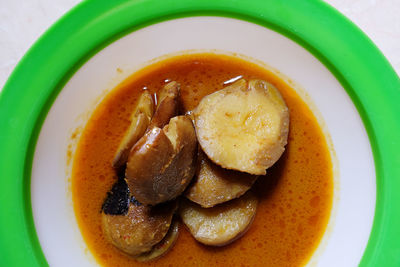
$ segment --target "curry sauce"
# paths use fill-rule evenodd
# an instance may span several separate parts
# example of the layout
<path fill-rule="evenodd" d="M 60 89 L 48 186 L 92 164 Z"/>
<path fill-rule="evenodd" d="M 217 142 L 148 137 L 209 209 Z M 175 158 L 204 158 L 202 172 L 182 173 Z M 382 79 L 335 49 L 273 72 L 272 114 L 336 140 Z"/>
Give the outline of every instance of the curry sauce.
<path fill-rule="evenodd" d="M 91 252 L 102 266 L 266 266 L 301 266 L 307 262 L 318 245 L 326 229 L 331 211 L 333 194 L 333 172 L 329 149 L 322 131 L 313 113 L 291 87 L 273 73 L 257 65 L 235 57 L 205 53 L 172 57 L 149 66 L 136 73 L 110 92 L 96 109 L 87 124 L 80 139 L 74 159 L 72 175 L 72 192 L 75 212 L 81 232 Z M 197 243 L 181 223 L 178 241 L 170 252 L 155 261 L 140 263 L 121 252 L 106 240 L 103 234 L 101 224 L 101 208 L 107 193 L 118 178 L 111 164 L 120 141 L 129 125 L 130 113 L 143 89 L 155 94 L 166 83 L 173 80 L 181 84 L 182 113 L 192 110 L 204 96 L 225 87 L 229 80 L 239 76 L 245 79 L 263 79 L 275 85 L 280 91 L 290 111 L 290 126 L 288 144 L 285 152 L 276 164 L 267 171 L 267 175 L 259 177 L 252 189 L 260 199 L 256 216 L 250 229 L 243 237 L 229 245 L 222 247 L 210 247 Z"/>

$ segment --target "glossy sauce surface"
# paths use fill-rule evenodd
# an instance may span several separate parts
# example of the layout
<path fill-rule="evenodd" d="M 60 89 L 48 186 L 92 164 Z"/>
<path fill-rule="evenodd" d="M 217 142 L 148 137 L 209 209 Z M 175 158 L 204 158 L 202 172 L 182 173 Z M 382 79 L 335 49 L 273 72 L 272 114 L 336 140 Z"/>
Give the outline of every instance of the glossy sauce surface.
<path fill-rule="evenodd" d="M 133 75 L 109 93 L 93 113 L 82 134 L 74 158 L 72 177 L 72 190 L 75 213 L 83 236 L 91 252 L 101 265 L 108 266 L 301 266 L 307 262 L 318 245 L 326 229 L 332 207 L 333 189 L 333 173 L 330 155 L 325 138 L 315 117 L 309 108 L 291 87 L 274 74 L 257 65 L 234 57 L 211 54 L 197 54 L 169 58 L 145 68 Z M 194 109 L 202 97 L 226 86 L 224 82 L 239 76 L 247 79 L 254 78 L 264 79 L 275 85 L 281 92 L 290 110 L 290 128 L 288 145 L 281 159 L 271 168 L 267 170 L 267 175 L 259 178 L 252 187 L 260 200 L 255 220 L 249 231 L 240 239 L 225 247 L 208 247 L 196 242 L 181 224 L 177 243 L 169 253 L 157 260 L 146 263 L 140 263 L 120 252 L 105 240 L 102 232 L 100 210 L 106 195 L 117 178 L 111 163 L 120 141 L 129 124 L 129 114 L 143 88 L 155 94 L 166 82 L 174 80 L 181 84 L 182 113 Z"/>

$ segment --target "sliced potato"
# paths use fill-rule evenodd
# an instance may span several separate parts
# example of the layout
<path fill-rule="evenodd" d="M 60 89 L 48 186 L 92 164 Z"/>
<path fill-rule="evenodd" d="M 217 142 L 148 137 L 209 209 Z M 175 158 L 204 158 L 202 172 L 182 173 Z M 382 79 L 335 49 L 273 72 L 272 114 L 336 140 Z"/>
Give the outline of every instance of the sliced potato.
<path fill-rule="evenodd" d="M 132 195 L 140 202 L 147 205 L 153 205 L 167 201 L 175 198 L 183 192 L 193 177 L 195 170 L 195 163 L 197 144 L 194 127 L 191 120 L 185 116 L 178 116 L 171 119 L 169 123 L 162 129 L 155 127 L 144 135 L 135 145 L 131 150 L 127 164 L 126 173 L 126 180 Z"/>
<path fill-rule="evenodd" d="M 150 252 L 147 252 L 135 257 L 136 261 L 144 262 L 157 259 L 167 253 L 174 246 L 179 235 L 179 224 L 177 220 L 173 220 L 172 224 L 167 234 L 164 238 L 164 239 L 154 246 Z"/>
<path fill-rule="evenodd" d="M 236 171 L 224 169 L 210 161 L 207 156 L 199 149 L 197 161 L 198 166 L 197 169 L 196 174 L 191 184 L 185 192 L 185 196 L 192 201 L 199 204 L 203 207 L 208 208 L 241 196 L 248 190 L 250 189 L 252 185 L 256 180 L 258 176 Z"/>
<path fill-rule="evenodd" d="M 203 244 L 217 246 L 222 246 L 230 243 L 242 236 L 249 228 L 255 215 L 258 202 L 257 199 L 251 191 L 246 193 L 246 194 L 239 198 L 216 206 L 211 208 L 203 208 L 196 204 L 187 200 L 183 200 L 178 210 L 183 222 L 187 227 L 195 239 Z"/>
<path fill-rule="evenodd" d="M 142 137 L 146 130 L 149 124 L 154 112 L 154 103 L 150 93 L 148 91 L 144 91 L 138 100 L 137 104 L 134 109 L 131 116 L 131 123 L 120 144 L 118 148 L 112 164 L 114 168 L 118 168 L 124 165 L 128 158 L 130 150 L 135 143 Z"/>
<path fill-rule="evenodd" d="M 242 79 L 227 87 L 203 98 L 193 113 L 194 117 L 197 137 L 202 149 L 213 162 L 225 168 L 260 175 L 266 174 L 266 169 L 273 165 L 280 157 L 284 151 L 287 141 L 289 125 L 289 111 L 279 92 L 273 85 L 261 80 L 252 80 L 248 82 Z"/>
<path fill-rule="evenodd" d="M 122 251 L 132 256 L 136 256 L 152 250 L 153 246 L 160 242 L 166 235 L 170 227 L 173 215 L 176 209 L 176 203 L 169 202 L 167 203 L 152 207 L 130 203 L 127 214 L 121 215 L 113 215 L 102 213 L 102 228 L 107 239 L 116 247 Z"/>
<path fill-rule="evenodd" d="M 157 107 L 153 117 L 148 128 L 150 131 L 154 127 L 162 128 L 169 123 L 170 119 L 178 114 L 179 98 L 179 94 L 180 86 L 178 82 L 172 81 L 167 84 L 161 89 L 157 98 Z"/>

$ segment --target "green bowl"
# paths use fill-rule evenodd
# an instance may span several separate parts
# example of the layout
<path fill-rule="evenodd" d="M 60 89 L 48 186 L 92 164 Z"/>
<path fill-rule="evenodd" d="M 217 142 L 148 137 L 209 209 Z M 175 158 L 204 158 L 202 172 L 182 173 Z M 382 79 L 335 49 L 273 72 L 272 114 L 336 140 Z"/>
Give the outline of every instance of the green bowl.
<path fill-rule="evenodd" d="M 400 262 L 400 193 L 400 148 L 400 82 L 399 78 L 379 50 L 357 27 L 326 3 L 316 0 L 303 1 L 259 0 L 244 1 L 230 0 L 164 0 L 118 1 L 99 0 L 82 2 L 63 17 L 46 32 L 32 47 L 17 66 L 7 82 L 0 96 L 0 145 L 1 149 L 0 162 L 1 175 L 0 192 L 4 213 L 0 220 L 0 263 L 5 266 L 48 266 L 38 239 L 33 218 L 31 198 L 31 173 L 37 141 L 48 113 L 59 94 L 69 80 L 88 60 L 112 43 L 126 35 L 154 24 L 179 18 L 203 16 L 212 16 L 238 19 L 270 29 L 292 40 L 307 50 L 330 70 L 350 97 L 359 114 L 366 129 L 372 149 L 376 173 L 376 203 L 374 220 L 368 243 L 360 263 L 361 266 L 398 266 Z"/>

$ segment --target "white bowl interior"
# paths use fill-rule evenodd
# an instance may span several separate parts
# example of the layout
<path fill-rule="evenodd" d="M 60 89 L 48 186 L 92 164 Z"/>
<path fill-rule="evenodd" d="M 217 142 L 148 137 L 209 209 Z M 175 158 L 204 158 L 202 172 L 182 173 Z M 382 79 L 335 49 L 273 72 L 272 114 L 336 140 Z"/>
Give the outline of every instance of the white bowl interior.
<path fill-rule="evenodd" d="M 111 89 L 149 61 L 160 56 L 184 50 L 218 50 L 241 54 L 258 60 L 269 65 L 294 81 L 299 94 L 312 106 L 323 127 L 329 134 L 334 149 L 333 158 L 337 159 L 334 201 L 334 206 L 328 228 L 320 245 L 308 264 L 322 266 L 356 266 L 359 262 L 368 241 L 374 216 L 376 195 L 375 169 L 370 145 L 365 128 L 355 107 L 341 85 L 325 66 L 306 50 L 288 38 L 261 26 L 240 20 L 218 17 L 191 17 L 162 22 L 136 31 L 114 42 L 95 55 L 78 70 L 64 87 L 52 106 L 45 120 L 39 136 L 34 156 L 32 175 L 32 205 L 35 225 L 40 242 L 49 266 L 97 266 L 80 233 L 73 210 L 69 174 L 70 166 L 66 156 L 72 131 L 86 122 L 91 112 L 107 91 Z M 117 72 L 117 68 L 123 69 L 122 73 Z"/>

